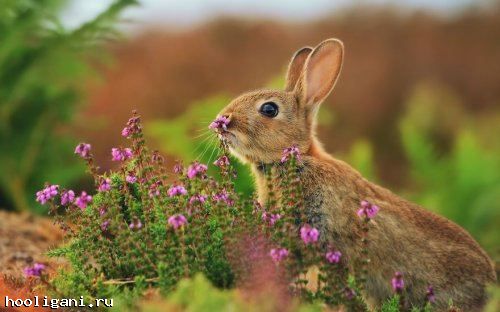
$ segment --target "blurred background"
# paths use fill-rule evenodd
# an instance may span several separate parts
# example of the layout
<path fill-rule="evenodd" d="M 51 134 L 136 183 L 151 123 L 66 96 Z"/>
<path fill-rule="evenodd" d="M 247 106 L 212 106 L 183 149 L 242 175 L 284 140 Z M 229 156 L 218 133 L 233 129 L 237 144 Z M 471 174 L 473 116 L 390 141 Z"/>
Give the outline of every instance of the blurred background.
<path fill-rule="evenodd" d="M 496 258 L 500 253 L 500 17 L 500 1 L 446 0 L 284 1 L 210 0 L 206 1 L 120 0 L 0 0 L 0 211 L 25 211 L 41 215 L 47 211 L 35 201 L 35 192 L 48 182 L 79 190 L 89 187 L 83 164 L 72 154 L 77 143 L 89 142 L 102 171 L 112 167 L 110 148 L 126 144 L 120 133 L 132 110 L 137 109 L 142 116 L 150 146 L 168 156 L 169 167 L 175 159 L 213 161 L 216 154 L 213 143 L 204 136 L 211 118 L 233 97 L 247 90 L 263 87 L 281 88 L 288 60 L 297 48 L 315 45 L 326 38 L 337 37 L 345 43 L 346 53 L 343 71 L 334 91 L 320 110 L 319 136 L 330 153 L 347 161 L 370 179 L 462 225 Z M 245 168 L 239 166 L 238 190 L 247 195 L 252 193 L 251 181 Z"/>

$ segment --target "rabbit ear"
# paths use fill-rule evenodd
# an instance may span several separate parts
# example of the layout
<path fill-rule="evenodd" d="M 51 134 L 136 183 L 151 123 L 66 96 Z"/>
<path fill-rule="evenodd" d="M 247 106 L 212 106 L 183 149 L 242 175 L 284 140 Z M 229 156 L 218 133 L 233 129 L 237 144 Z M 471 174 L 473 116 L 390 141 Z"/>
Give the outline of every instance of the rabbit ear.
<path fill-rule="evenodd" d="M 335 84 L 342 68 L 344 48 L 342 41 L 335 39 L 328 39 L 319 44 L 308 57 L 300 82 L 297 86 L 296 91 L 300 97 L 305 107 L 316 109 L 323 100 L 329 95 Z"/>
<path fill-rule="evenodd" d="M 285 91 L 293 91 L 303 71 L 304 65 L 309 55 L 313 50 L 311 47 L 303 47 L 294 54 L 289 64 L 288 69 L 286 76 Z"/>

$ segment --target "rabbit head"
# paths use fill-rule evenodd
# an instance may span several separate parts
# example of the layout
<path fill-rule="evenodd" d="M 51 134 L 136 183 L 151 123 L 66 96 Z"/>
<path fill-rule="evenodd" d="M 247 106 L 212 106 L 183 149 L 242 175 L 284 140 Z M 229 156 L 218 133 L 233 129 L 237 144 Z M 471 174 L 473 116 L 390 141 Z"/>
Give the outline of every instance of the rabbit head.
<path fill-rule="evenodd" d="M 220 137 L 227 142 L 231 152 L 243 161 L 253 163 L 268 163 L 277 162 L 281 157 L 284 149 L 294 144 L 298 146 L 302 153 L 306 153 L 317 145 L 315 137 L 315 124 L 316 116 L 319 106 L 329 94 L 333 88 L 341 70 L 343 59 L 343 43 L 336 39 L 327 39 L 314 48 L 305 47 L 297 51 L 291 59 L 286 76 L 285 90 L 259 90 L 243 94 L 236 98 L 220 112 L 219 117 L 224 119 L 224 127 L 219 132 Z"/>

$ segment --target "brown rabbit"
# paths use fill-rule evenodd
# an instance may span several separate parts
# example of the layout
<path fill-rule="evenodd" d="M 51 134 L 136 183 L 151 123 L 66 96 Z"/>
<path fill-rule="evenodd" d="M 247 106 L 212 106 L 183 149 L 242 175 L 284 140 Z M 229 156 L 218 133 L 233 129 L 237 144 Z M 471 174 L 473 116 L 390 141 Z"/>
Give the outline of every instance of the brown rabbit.
<path fill-rule="evenodd" d="M 326 153 L 315 135 L 316 116 L 319 106 L 332 90 L 340 73 L 343 61 L 344 49 L 340 40 L 328 39 L 314 48 L 305 47 L 296 52 L 290 63 L 286 78 L 285 90 L 258 90 L 241 95 L 232 101 L 219 115 L 227 118 L 227 125 L 220 135 L 228 144 L 232 153 L 244 162 L 250 164 L 254 174 L 260 202 L 266 202 L 268 192 L 263 171 L 266 167 L 279 162 L 284 149 L 296 143 L 301 152 L 300 176 L 303 187 L 305 213 L 311 224 L 320 230 L 322 240 L 333 244 L 342 251 L 347 259 L 360 259 L 362 248 L 359 238 L 361 223 L 356 213 L 362 200 L 366 200 L 380 207 L 379 213 L 370 225 L 368 252 L 370 259 L 365 289 L 363 295 L 371 308 L 380 307 L 381 303 L 393 294 L 390 281 L 395 272 L 403 272 L 405 282 L 405 306 L 423 306 L 428 285 L 432 285 L 435 291 L 435 307 L 439 310 L 445 310 L 451 299 L 454 305 L 466 311 L 479 311 L 486 301 L 485 285 L 495 282 L 496 276 L 492 261 L 473 238 L 462 228 L 450 221 L 401 198 L 384 188 L 367 181 L 355 169 Z"/>

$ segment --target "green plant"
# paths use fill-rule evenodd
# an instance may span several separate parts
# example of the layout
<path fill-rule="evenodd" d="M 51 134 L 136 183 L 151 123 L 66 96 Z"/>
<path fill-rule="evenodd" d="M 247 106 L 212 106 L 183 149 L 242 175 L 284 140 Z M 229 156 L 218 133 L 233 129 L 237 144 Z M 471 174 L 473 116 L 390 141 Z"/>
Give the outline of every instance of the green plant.
<path fill-rule="evenodd" d="M 408 102 L 406 114 L 400 121 L 400 130 L 404 151 L 410 163 L 412 184 L 412 189 L 406 191 L 411 199 L 462 225 L 488 249 L 491 250 L 496 247 L 500 231 L 498 225 L 500 221 L 500 158 L 497 150 L 485 148 L 471 126 L 473 122 L 468 120 L 463 112 L 459 111 L 456 105 L 456 98 L 444 88 L 424 84 L 417 88 Z M 453 144 L 443 147 L 439 139 L 445 136 Z"/>
<path fill-rule="evenodd" d="M 69 30 L 64 28 L 60 21 L 59 14 L 66 1 L 54 0 L 26 0 L 22 1 L 2 1 L 0 8 L 0 36 L 2 40 L 0 47 L 0 148 L 1 152 L 0 157 L 0 205 L 17 210 L 27 210 L 31 208 L 32 193 L 46 178 L 68 183 L 81 176 L 82 167 L 74 163 L 70 155 L 74 140 L 67 135 L 64 127 L 73 115 L 82 94 L 82 82 L 92 71 L 89 60 L 97 60 L 94 54 L 97 44 L 113 33 L 113 25 L 122 9 L 136 2 L 132 0 L 116 0 L 105 10 L 94 18 L 75 29 Z M 39 211 L 41 206 L 35 206 Z"/>
<path fill-rule="evenodd" d="M 295 145 L 285 150 L 281 162 L 265 168 L 269 186 L 276 191 L 270 192 L 268 203 L 261 203 L 243 198 L 234 190 L 235 171 L 227 155 L 227 148 L 222 140 L 221 147 L 223 153 L 213 165 L 219 168 L 218 180 L 207 174 L 208 166 L 196 161 L 184 168 L 179 162 L 174 167 L 175 182 L 171 183 L 161 155 L 156 152 L 150 153 L 145 144 L 139 116 L 134 115 L 128 122 L 121 134 L 132 142 L 130 147 L 111 148 L 112 159 L 121 164 L 118 170 L 99 175 L 93 159 L 90 144 L 80 143 L 74 152 L 84 159 L 94 180 L 97 193 L 93 196 L 86 193 L 76 194 L 71 190 L 61 188 L 57 185 L 48 185 L 36 195 L 40 203 L 48 205 L 57 222 L 66 233 L 67 244 L 51 251 L 48 255 L 65 258 L 71 263 L 71 268 L 61 269 L 51 282 L 44 273 L 45 267 L 42 263 L 26 269 L 25 273 L 30 278 L 40 278 L 54 295 L 59 297 L 114 298 L 126 307 L 137 307 L 139 301 L 150 288 L 168 297 L 175 289 L 182 293 L 183 279 L 194 277 L 201 272 L 217 288 L 230 288 L 261 278 L 261 284 L 256 288 L 264 292 L 268 289 L 283 289 L 282 294 L 289 302 L 294 297 L 335 306 L 343 305 L 354 311 L 367 310 L 360 295 L 371 256 L 366 253 L 362 259 L 351 259 L 356 272 L 349 272 L 341 251 L 320 241 L 318 229 L 310 226 L 303 212 L 302 191 L 298 171 L 301 164 L 300 152 Z M 377 206 L 363 201 L 358 212 L 363 228 L 363 244 L 368 245 L 370 227 L 379 210 Z M 210 126 L 216 130 L 227 122 L 220 116 Z M 401 279 L 393 290 L 400 291 L 404 285 Z M 206 302 L 207 298 L 200 297 L 201 303 Z M 277 292 L 273 301 L 281 297 Z"/>

